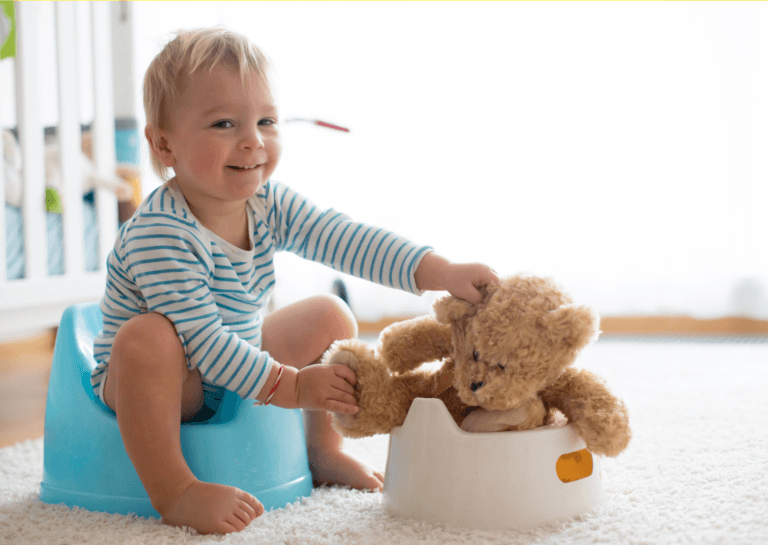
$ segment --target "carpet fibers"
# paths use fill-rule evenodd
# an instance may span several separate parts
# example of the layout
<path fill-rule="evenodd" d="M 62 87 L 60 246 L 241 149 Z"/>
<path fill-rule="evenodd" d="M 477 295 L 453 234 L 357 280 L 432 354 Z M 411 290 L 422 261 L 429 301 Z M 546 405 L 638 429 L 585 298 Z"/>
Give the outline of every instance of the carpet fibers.
<path fill-rule="evenodd" d="M 157 544 L 208 543 L 241 544 L 546 544 L 550 543 L 691 544 L 768 544 L 768 426 L 763 419 L 768 411 L 768 344 L 729 344 L 598 342 L 584 351 L 577 364 L 604 377 L 615 393 L 627 402 L 634 436 L 627 450 L 616 458 L 601 461 L 607 500 L 594 511 L 569 522 L 522 531 L 483 532 L 429 524 L 388 515 L 382 506 L 381 494 L 359 492 L 337 487 L 316 489 L 310 497 L 260 517 L 241 533 L 222 536 L 200 536 L 189 530 L 164 526 L 158 520 L 97 513 L 40 503 L 38 486 L 42 477 L 42 438 L 0 450 L 0 543 L 53 545 L 138 543 Z M 386 464 L 387 436 L 346 442 L 348 450 L 382 470 Z"/>

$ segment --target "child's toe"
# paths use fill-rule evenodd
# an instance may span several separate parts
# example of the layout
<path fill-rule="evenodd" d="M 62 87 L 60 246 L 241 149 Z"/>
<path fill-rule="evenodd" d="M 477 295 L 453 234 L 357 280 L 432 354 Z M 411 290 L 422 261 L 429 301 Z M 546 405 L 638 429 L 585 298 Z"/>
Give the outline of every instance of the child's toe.
<path fill-rule="evenodd" d="M 253 513 L 251 519 L 252 520 L 260 516 L 264 513 L 264 507 L 262 503 L 250 494 L 246 495 L 245 502 L 250 509 Z"/>
<path fill-rule="evenodd" d="M 252 505 L 242 500 L 238 506 L 238 512 L 242 511 L 246 516 L 246 520 L 249 522 L 257 517 L 256 511 Z"/>
<path fill-rule="evenodd" d="M 225 519 L 226 525 L 233 527 L 235 531 L 241 531 L 248 525 L 235 513 L 233 513 Z"/>
<path fill-rule="evenodd" d="M 235 516 L 247 526 L 251 523 L 254 518 L 246 509 L 239 509 L 235 511 Z"/>

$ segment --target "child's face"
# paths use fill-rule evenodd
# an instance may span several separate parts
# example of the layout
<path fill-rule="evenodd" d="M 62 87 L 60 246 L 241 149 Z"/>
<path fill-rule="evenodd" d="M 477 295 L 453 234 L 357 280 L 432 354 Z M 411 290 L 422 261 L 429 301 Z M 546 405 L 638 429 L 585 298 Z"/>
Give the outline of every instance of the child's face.
<path fill-rule="evenodd" d="M 178 103 L 171 108 L 170 127 L 164 134 L 168 150 L 164 164 L 174 167 L 177 181 L 188 199 L 193 198 L 199 206 L 218 201 L 243 201 L 254 194 L 269 178 L 277 166 L 281 153 L 278 125 L 278 114 L 269 85 L 258 75 L 249 76 L 243 86 L 238 74 L 229 68 L 219 67 L 212 71 L 194 74 L 190 79 Z"/>

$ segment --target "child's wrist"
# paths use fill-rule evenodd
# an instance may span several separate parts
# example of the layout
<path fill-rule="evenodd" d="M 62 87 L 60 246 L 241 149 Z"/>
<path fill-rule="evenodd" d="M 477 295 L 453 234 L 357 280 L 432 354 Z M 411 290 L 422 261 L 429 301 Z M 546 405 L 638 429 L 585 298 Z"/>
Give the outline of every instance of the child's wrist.
<path fill-rule="evenodd" d="M 442 291 L 447 289 L 447 284 L 446 280 L 447 272 L 451 264 L 447 259 L 432 251 L 425 255 L 422 259 L 414 275 L 416 281 L 416 285 L 419 290 Z"/>
<path fill-rule="evenodd" d="M 262 404 L 271 393 L 272 396 L 269 404 L 289 409 L 298 408 L 297 383 L 298 370 L 289 366 L 280 366 L 283 370 L 277 383 L 277 373 L 279 369 L 270 373 L 270 378 L 265 386 L 258 397 Z M 273 393 L 271 388 L 275 388 Z"/>
<path fill-rule="evenodd" d="M 278 371 L 272 387 L 269 391 L 266 398 L 263 402 L 257 401 L 256 405 L 269 405 L 275 394 L 280 384 L 283 372 L 284 372 L 284 365 L 279 365 Z"/>

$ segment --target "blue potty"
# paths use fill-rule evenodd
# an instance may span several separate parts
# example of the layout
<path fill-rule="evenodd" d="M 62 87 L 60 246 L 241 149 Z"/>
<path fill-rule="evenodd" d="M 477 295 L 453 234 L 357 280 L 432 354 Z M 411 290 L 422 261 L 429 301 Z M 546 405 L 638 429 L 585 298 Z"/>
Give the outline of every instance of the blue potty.
<path fill-rule="evenodd" d="M 90 374 L 96 363 L 93 357 L 93 340 L 102 327 L 102 316 L 97 303 L 70 306 L 63 314 L 56 341 L 47 397 L 44 442 L 44 467 L 40 498 L 44 503 L 83 507 L 88 510 L 160 518 L 159 513 L 154 509 L 124 448 L 114 413 L 97 401 L 90 385 Z M 259 499 L 267 510 L 282 507 L 310 494 L 313 487 L 307 456 L 302 414 L 300 410 L 287 410 L 270 406 L 256 406 L 227 391 L 217 412 L 207 421 L 181 424 L 182 451 L 193 473 L 201 480 L 234 486 L 249 492 Z"/>

